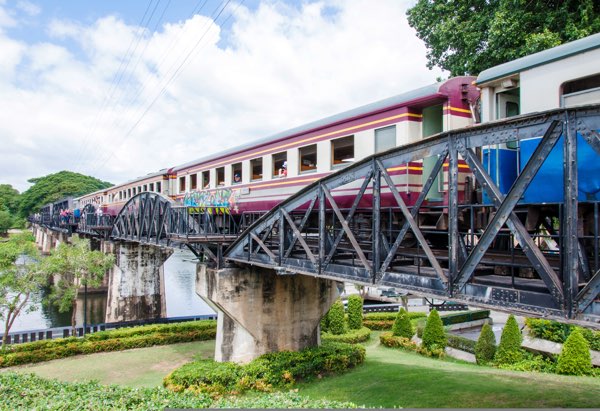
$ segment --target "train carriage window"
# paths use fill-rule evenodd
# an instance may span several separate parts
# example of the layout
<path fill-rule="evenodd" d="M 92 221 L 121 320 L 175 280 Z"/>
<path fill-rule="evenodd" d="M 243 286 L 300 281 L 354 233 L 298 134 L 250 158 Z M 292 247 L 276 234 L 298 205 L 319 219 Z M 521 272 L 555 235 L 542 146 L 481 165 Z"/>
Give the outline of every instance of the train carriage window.
<path fill-rule="evenodd" d="M 130 187 L 127 191 L 127 197 L 130 198 L 131 198 L 131 189 Z"/>
<path fill-rule="evenodd" d="M 345 165 L 349 163 L 354 161 L 354 136 L 350 136 L 332 140 L 331 139 L 332 166 L 338 166 Z"/>
<path fill-rule="evenodd" d="M 232 165 L 232 183 L 235 184 L 240 184 L 242 181 L 242 163 L 240 162 L 241 163 L 236 163 Z"/>
<path fill-rule="evenodd" d="M 386 151 L 396 146 L 396 125 L 389 126 L 375 130 L 375 153 Z"/>
<path fill-rule="evenodd" d="M 317 144 L 311 145 L 299 148 L 299 169 L 300 173 L 314 171 L 317 167 Z"/>
<path fill-rule="evenodd" d="M 149 190 L 147 190 L 147 185 L 143 185 L 143 190 L 144 192 Z"/>
<path fill-rule="evenodd" d="M 263 161 L 262 157 L 254 159 L 250 160 L 250 165 L 252 176 L 252 181 L 261 180 L 263 176 Z"/>
<path fill-rule="evenodd" d="M 182 193 L 186 191 L 186 178 L 185 176 L 181 176 L 179 179 L 179 192 Z"/>
<path fill-rule="evenodd" d="M 217 182 L 216 180 L 217 186 L 224 186 L 225 184 L 225 169 L 224 167 L 220 167 L 216 169 L 216 176 Z"/>
<path fill-rule="evenodd" d="M 561 107 L 569 107 L 578 105 L 600 103 L 600 74 L 595 75 L 567 82 L 562 85 L 561 96 Z"/>
<path fill-rule="evenodd" d="M 161 182 L 156 182 L 156 191 L 159 193 L 161 193 Z"/>
<path fill-rule="evenodd" d="M 202 177 L 202 185 L 203 189 L 209 189 L 210 187 L 210 171 L 208 170 L 204 171 L 203 171 L 201 175 Z"/>
<path fill-rule="evenodd" d="M 194 174 L 190 175 L 190 190 L 194 190 L 197 189 L 197 174 Z"/>
<path fill-rule="evenodd" d="M 154 183 L 150 183 L 149 186 L 149 191 L 154 191 Z"/>
<path fill-rule="evenodd" d="M 287 176 L 287 152 L 277 153 L 272 155 L 272 162 L 273 166 L 272 173 L 273 177 L 282 177 Z"/>

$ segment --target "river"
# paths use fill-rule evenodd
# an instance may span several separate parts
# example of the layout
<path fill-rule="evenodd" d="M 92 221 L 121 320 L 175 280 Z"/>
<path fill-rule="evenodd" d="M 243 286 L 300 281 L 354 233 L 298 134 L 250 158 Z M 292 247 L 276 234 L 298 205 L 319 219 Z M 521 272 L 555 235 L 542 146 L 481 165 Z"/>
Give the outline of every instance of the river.
<path fill-rule="evenodd" d="M 190 251 L 176 250 L 173 254 L 165 263 L 164 271 L 167 317 L 173 317 L 212 314 L 215 312 L 195 293 L 195 266 L 194 256 Z M 61 313 L 53 306 L 46 306 L 41 302 L 50 290 L 42 289 L 34 296 L 28 312 L 24 312 L 15 320 L 11 332 L 17 331 L 34 330 L 71 325 L 71 312 Z M 107 296 L 105 293 L 88 293 L 88 323 L 91 324 L 104 322 Z M 83 295 L 80 295 L 78 302 L 77 324 L 82 326 L 83 320 Z M 0 332 L 4 332 L 4 322 L 0 322 Z"/>

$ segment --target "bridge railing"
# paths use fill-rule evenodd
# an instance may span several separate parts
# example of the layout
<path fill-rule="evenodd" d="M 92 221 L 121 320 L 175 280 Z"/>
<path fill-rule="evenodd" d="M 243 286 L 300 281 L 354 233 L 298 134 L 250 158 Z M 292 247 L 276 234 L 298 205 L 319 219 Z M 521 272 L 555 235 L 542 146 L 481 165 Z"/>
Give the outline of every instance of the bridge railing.
<path fill-rule="evenodd" d="M 408 290 L 418 295 L 435 297 L 525 313 L 600 324 L 600 270 L 598 266 L 598 200 L 578 201 L 578 138 L 582 137 L 585 150 L 600 161 L 600 105 L 581 108 L 553 110 L 442 133 L 425 140 L 368 157 L 310 185 L 271 210 L 241 234 L 225 253 L 225 260 L 271 268 L 282 274 L 305 274 L 350 281 L 366 285 L 375 284 Z M 502 192 L 481 161 L 480 150 L 495 145 L 534 139 L 539 142 L 508 192 Z M 565 200 L 559 204 L 524 204 L 521 199 L 556 145 L 564 155 L 563 178 L 556 181 L 556 188 Z M 399 176 L 405 164 L 427 162 L 420 191 L 406 189 Z M 477 189 L 488 197 L 485 201 L 466 198 L 471 190 L 465 190 L 465 166 Z M 443 184 L 444 199 L 442 203 L 428 200 L 429 192 L 439 179 Z"/>
<path fill-rule="evenodd" d="M 169 235 L 173 238 L 182 239 L 189 241 L 198 241 L 207 240 L 216 241 L 218 237 L 227 238 L 234 238 L 239 234 L 240 230 L 241 216 L 220 212 L 220 207 L 171 206 L 170 211 L 168 231 Z"/>

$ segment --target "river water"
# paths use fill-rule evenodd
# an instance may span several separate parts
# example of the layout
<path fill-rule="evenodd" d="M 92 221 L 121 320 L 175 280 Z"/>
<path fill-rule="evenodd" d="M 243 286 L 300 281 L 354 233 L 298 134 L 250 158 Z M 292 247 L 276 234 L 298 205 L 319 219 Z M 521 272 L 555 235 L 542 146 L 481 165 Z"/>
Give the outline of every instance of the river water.
<path fill-rule="evenodd" d="M 195 280 L 196 264 L 192 252 L 181 250 L 176 250 L 173 254 L 165 263 L 164 271 L 167 317 L 191 316 L 196 315 L 214 314 L 213 310 L 195 293 Z M 71 312 L 61 313 L 53 306 L 46 306 L 41 302 L 50 290 L 42 289 L 34 297 L 29 307 L 32 311 L 22 313 L 15 321 L 10 332 L 42 329 L 54 327 L 69 326 L 71 321 Z M 88 309 L 88 324 L 104 323 L 107 296 L 104 292 L 95 294 L 88 293 L 87 303 Z M 78 302 L 77 325 L 83 325 L 83 293 L 81 293 Z M 4 323 L 0 322 L 0 332 L 4 332 Z"/>

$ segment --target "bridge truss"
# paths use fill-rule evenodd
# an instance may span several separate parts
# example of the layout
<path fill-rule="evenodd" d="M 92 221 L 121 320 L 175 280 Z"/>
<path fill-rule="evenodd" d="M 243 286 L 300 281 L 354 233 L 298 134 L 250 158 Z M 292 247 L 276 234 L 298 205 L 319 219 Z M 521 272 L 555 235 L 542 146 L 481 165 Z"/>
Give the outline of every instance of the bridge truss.
<path fill-rule="evenodd" d="M 415 294 L 469 303 L 475 305 L 576 322 L 600 324 L 599 207 L 598 201 L 578 202 L 577 133 L 593 148 L 596 158 L 600 161 L 600 106 L 577 109 L 562 109 L 495 122 L 440 134 L 431 138 L 369 157 L 312 184 L 267 213 L 242 233 L 225 252 L 224 261 L 272 268 L 282 275 L 304 274 L 369 285 L 389 286 L 411 291 Z M 480 150 L 493 145 L 515 142 L 542 136 L 539 144 L 507 194 L 503 194 L 480 160 Z M 554 147 L 561 141 L 564 158 L 563 181 L 556 181 L 556 189 L 563 192 L 565 201 L 557 204 L 523 204 L 521 199 Z M 391 170 L 432 157 L 437 159 L 416 199 L 407 194 L 394 182 Z M 461 158 L 467 164 L 477 185 L 487 195 L 488 201 L 474 201 L 459 180 L 459 162 Z M 426 198 L 439 173 L 447 167 L 447 195 L 445 203 L 436 205 Z M 342 204 L 343 196 L 352 200 Z"/>

